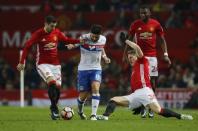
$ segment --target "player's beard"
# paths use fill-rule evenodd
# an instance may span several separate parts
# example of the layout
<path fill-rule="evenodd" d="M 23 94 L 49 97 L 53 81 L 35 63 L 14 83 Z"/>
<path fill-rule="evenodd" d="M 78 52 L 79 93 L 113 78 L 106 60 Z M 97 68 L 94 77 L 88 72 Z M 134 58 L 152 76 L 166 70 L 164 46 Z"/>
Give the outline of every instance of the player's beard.
<path fill-rule="evenodd" d="M 48 33 L 52 32 L 55 28 L 46 28 L 46 30 Z"/>
<path fill-rule="evenodd" d="M 95 39 L 90 39 L 94 42 L 97 42 L 99 40 L 97 39 L 93 40 Z"/>
<path fill-rule="evenodd" d="M 48 33 L 49 33 L 53 31 L 53 28 L 49 28 L 51 29 L 48 29 Z"/>
<path fill-rule="evenodd" d="M 148 22 L 149 18 L 150 17 L 143 17 L 145 18 L 141 18 L 143 22 L 146 22 L 144 23 Z"/>

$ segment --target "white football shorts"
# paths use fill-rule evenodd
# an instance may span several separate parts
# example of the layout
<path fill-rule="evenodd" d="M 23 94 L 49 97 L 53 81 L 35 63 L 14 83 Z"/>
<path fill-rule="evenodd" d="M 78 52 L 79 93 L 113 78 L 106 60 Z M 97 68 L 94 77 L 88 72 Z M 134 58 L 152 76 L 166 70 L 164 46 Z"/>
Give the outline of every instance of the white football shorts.
<path fill-rule="evenodd" d="M 152 89 L 148 87 L 145 87 L 137 90 L 133 93 L 129 95 L 123 96 L 125 98 L 129 101 L 129 109 L 132 109 L 130 110 L 140 107 L 142 105 L 146 106 L 145 107 L 149 104 L 156 102 L 157 102 L 157 100 L 154 93 Z"/>
<path fill-rule="evenodd" d="M 55 81 L 56 81 L 57 85 L 60 85 L 61 87 L 61 66 L 59 65 L 43 64 L 39 64 L 41 65 L 37 65 L 37 70 L 39 74 L 43 79 L 45 82 L 47 78 L 51 76 L 52 76 Z"/>
<path fill-rule="evenodd" d="M 158 76 L 158 62 L 156 57 L 145 57 L 148 59 L 149 63 L 149 75 L 152 76 Z"/>

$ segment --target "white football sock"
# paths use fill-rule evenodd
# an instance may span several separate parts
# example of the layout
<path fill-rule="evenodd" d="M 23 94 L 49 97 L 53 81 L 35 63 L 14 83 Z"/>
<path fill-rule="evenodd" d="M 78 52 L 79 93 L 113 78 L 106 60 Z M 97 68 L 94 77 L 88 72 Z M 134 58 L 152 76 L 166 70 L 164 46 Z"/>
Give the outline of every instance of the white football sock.
<path fill-rule="evenodd" d="M 92 111 L 91 115 L 96 115 L 99 104 L 100 100 L 100 94 L 92 94 Z"/>

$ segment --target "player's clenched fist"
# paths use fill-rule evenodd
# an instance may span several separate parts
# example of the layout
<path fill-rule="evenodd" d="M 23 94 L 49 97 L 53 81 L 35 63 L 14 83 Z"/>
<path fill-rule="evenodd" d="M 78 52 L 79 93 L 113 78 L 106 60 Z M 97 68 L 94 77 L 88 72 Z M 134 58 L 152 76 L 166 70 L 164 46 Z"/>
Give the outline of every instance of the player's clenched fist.
<path fill-rule="evenodd" d="M 123 41 L 124 45 L 127 38 L 125 33 L 123 32 L 120 33 L 120 39 L 122 43 Z"/>
<path fill-rule="evenodd" d="M 164 61 L 168 63 L 168 67 L 169 66 L 171 65 L 171 61 L 169 57 L 165 55 L 164 57 Z"/>
<path fill-rule="evenodd" d="M 19 71 L 24 70 L 25 66 L 24 64 L 20 64 L 20 62 L 17 66 L 17 70 Z"/>
<path fill-rule="evenodd" d="M 106 56 L 102 58 L 104 59 L 104 60 L 106 64 L 107 64 L 111 63 L 111 59 Z"/>

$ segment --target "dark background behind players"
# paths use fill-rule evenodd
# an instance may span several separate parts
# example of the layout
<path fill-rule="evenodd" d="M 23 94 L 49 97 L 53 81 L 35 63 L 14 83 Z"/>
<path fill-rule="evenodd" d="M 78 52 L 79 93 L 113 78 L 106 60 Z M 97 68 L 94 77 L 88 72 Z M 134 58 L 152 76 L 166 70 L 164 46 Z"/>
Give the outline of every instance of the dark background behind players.
<path fill-rule="evenodd" d="M 97 22 L 103 25 L 107 31 L 109 30 L 113 31 L 113 34 L 109 34 L 107 39 L 108 39 L 107 53 L 112 56 L 112 63 L 108 66 L 104 67 L 103 77 L 104 84 L 102 85 L 103 102 L 113 96 L 118 95 L 127 94 L 129 85 L 128 80 L 128 74 L 127 70 L 129 67 L 120 63 L 118 54 L 122 51 L 118 41 L 114 40 L 119 30 L 127 30 L 129 27 L 129 23 L 138 17 L 136 13 L 137 10 L 142 3 L 147 4 L 153 9 L 153 17 L 157 18 L 163 26 L 165 28 L 168 48 L 172 63 L 172 66 L 168 69 L 165 67 L 163 62 L 160 62 L 160 68 L 158 83 L 158 88 L 179 88 L 190 89 L 190 87 L 197 89 L 198 85 L 198 54 L 196 40 L 197 38 L 196 33 L 198 32 L 197 27 L 198 17 L 198 2 L 195 0 L 190 1 L 170 0 L 166 1 L 142 0 L 136 0 L 130 1 L 126 0 L 108 1 L 108 7 L 104 10 L 96 10 L 95 7 L 99 0 L 92 0 L 87 4 L 81 4 L 81 9 L 86 5 L 91 12 L 87 12 L 86 10 L 79 10 L 79 3 L 82 3 L 81 0 L 61 0 L 63 1 L 55 0 L 43 0 L 44 2 L 31 1 L 22 0 L 14 2 L 10 0 L 4 1 L 5 0 L 0 0 L 1 5 L 0 8 L 0 16 L 5 19 L 2 22 L 1 32 L 0 65 L 0 88 L 4 91 L 11 91 L 19 89 L 19 75 L 16 71 L 15 66 L 15 60 L 10 60 L 15 56 L 17 60 L 19 47 L 23 47 L 17 45 L 14 38 L 20 35 L 20 45 L 22 42 L 26 31 L 34 31 L 37 25 L 42 25 L 42 23 L 34 23 L 28 24 L 23 20 L 24 23 L 15 23 L 9 24 L 10 21 L 26 18 L 38 19 L 39 22 L 46 14 L 55 14 L 59 19 L 59 28 L 62 30 L 69 30 L 70 35 L 74 35 L 74 29 L 78 33 L 82 31 L 87 31 L 90 25 Z M 79 56 L 74 50 L 74 56 L 66 60 L 65 55 L 61 55 L 63 82 L 64 89 L 70 89 L 75 88 L 76 84 L 76 67 L 79 61 Z M 26 66 L 25 83 L 25 89 L 29 91 L 36 89 L 44 88 L 46 85 L 39 78 L 34 66 L 35 60 L 31 58 L 34 54 L 34 50 L 33 53 L 28 55 L 28 65 Z M 120 14 L 119 19 L 120 22 L 112 22 L 122 9 L 124 15 Z M 77 19 L 78 13 L 82 13 L 81 17 Z M 3 44 L 6 40 L 10 44 Z M 78 26 L 80 22 L 82 22 L 82 26 Z M 15 42 L 9 41 L 8 37 Z M 122 22 L 123 20 L 129 22 Z M 114 92 L 110 94 L 107 92 Z M 3 39 L 5 36 L 7 39 Z M 67 55 L 70 52 L 66 52 Z M 161 58 L 159 57 L 159 62 Z"/>

